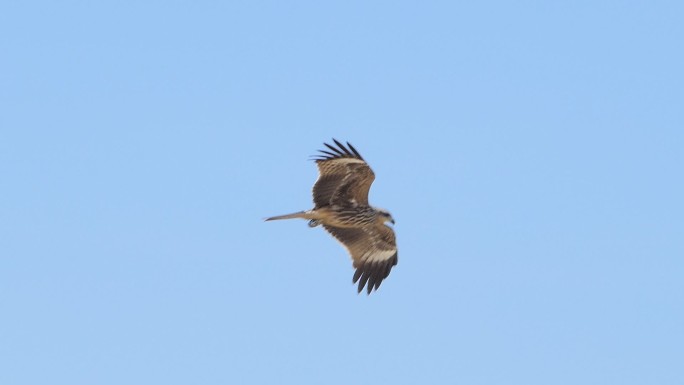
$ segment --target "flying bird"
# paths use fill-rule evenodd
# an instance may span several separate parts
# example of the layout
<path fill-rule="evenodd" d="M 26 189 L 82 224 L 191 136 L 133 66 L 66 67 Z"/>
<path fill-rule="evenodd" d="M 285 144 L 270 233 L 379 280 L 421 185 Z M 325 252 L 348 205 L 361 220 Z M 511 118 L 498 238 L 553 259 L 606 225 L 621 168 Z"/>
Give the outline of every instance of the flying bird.
<path fill-rule="evenodd" d="M 343 245 L 352 257 L 355 272 L 352 283 L 358 283 L 359 294 L 366 286 L 368 294 L 379 288 L 383 280 L 388 277 L 391 270 L 398 262 L 398 254 L 394 231 L 385 223 L 390 222 L 394 225 L 394 220 L 388 211 L 370 206 L 368 200 L 369 189 L 375 178 L 375 174 L 359 153 L 348 141 L 345 145 L 333 138 L 335 146 L 325 143 L 327 150 L 319 150 L 320 154 L 313 156 L 319 171 L 319 176 L 313 187 L 313 196 L 314 208 L 310 210 L 266 218 L 265 221 L 298 218 L 309 220 L 309 227 L 315 227 L 320 225 Z"/>

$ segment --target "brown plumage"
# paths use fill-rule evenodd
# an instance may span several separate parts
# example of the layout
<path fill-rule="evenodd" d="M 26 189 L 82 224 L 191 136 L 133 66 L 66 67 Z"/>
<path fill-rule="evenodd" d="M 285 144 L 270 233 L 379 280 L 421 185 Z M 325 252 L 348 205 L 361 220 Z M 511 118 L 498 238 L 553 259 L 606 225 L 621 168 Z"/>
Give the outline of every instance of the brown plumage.
<path fill-rule="evenodd" d="M 315 158 L 319 171 L 319 176 L 313 188 L 314 208 L 311 210 L 267 218 L 269 220 L 300 218 L 309 220 L 309 226 L 314 227 L 320 225 L 347 248 L 353 260 L 353 266 L 356 270 L 352 282 L 357 283 L 359 293 L 366 287 L 368 294 L 377 289 L 398 261 L 397 246 L 393 229 L 384 223 L 394 221 L 389 212 L 369 206 L 368 193 L 375 176 L 372 170 L 354 147 L 347 142 L 346 146 L 333 138 L 335 146 L 325 143 L 326 148 Z"/>

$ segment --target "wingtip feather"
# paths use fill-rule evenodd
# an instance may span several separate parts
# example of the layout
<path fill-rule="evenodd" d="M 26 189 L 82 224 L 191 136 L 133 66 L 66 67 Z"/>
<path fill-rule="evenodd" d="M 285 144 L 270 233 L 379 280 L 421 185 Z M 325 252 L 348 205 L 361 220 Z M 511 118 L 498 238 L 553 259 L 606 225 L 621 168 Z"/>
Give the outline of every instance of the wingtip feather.
<path fill-rule="evenodd" d="M 337 145 L 345 154 L 346 155 L 353 157 L 354 157 L 354 154 L 348 149 L 344 146 L 345 145 L 336 139 L 334 137 L 333 140 Z"/>
<path fill-rule="evenodd" d="M 348 146 L 355 155 L 357 157 L 362 160 L 364 160 L 363 159 L 359 152 L 348 142 L 347 143 Z"/>
<path fill-rule="evenodd" d="M 355 158 L 360 160 L 365 161 L 358 151 L 348 142 L 346 142 L 346 146 L 341 142 L 333 137 L 332 140 L 337 147 L 328 143 L 322 143 L 331 151 L 325 150 L 317 150 L 325 155 L 319 155 L 323 161 L 326 160 L 330 160 L 338 158 Z"/>

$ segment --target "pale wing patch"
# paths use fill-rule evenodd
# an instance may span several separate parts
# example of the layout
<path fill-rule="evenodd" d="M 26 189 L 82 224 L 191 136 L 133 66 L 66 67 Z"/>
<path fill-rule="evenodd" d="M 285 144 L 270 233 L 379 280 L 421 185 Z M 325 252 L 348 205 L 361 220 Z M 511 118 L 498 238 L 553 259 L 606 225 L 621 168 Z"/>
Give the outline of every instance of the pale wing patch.
<path fill-rule="evenodd" d="M 365 164 L 366 162 L 362 160 L 354 158 L 337 158 L 329 160 L 327 162 L 335 164 Z"/>
<path fill-rule="evenodd" d="M 364 254 L 362 258 L 365 262 L 382 262 L 387 260 L 391 258 L 395 253 L 396 255 L 396 250 L 392 249 L 387 250 L 373 249 Z"/>

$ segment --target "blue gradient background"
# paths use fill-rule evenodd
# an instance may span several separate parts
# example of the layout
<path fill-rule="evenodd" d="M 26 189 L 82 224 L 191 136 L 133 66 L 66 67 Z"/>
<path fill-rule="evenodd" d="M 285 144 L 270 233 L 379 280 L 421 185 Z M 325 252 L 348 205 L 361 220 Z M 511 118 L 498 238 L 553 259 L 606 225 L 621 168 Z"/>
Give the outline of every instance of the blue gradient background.
<path fill-rule="evenodd" d="M 684 5 L 676 1 L 478 2 L 149 1 L 145 2 L 3 2 L 0 18 L 0 384 L 66 384 L 684 384 L 684 185 L 682 176 L 684 136 Z M 332 137 L 352 142 L 378 174 L 370 201 L 393 212 L 400 250 L 399 264 L 375 295 L 357 295 L 351 280 L 353 269 L 344 249 L 320 229 L 309 229 L 304 221 L 263 223 L 263 217 L 309 208 L 316 168 L 306 159 Z"/>

